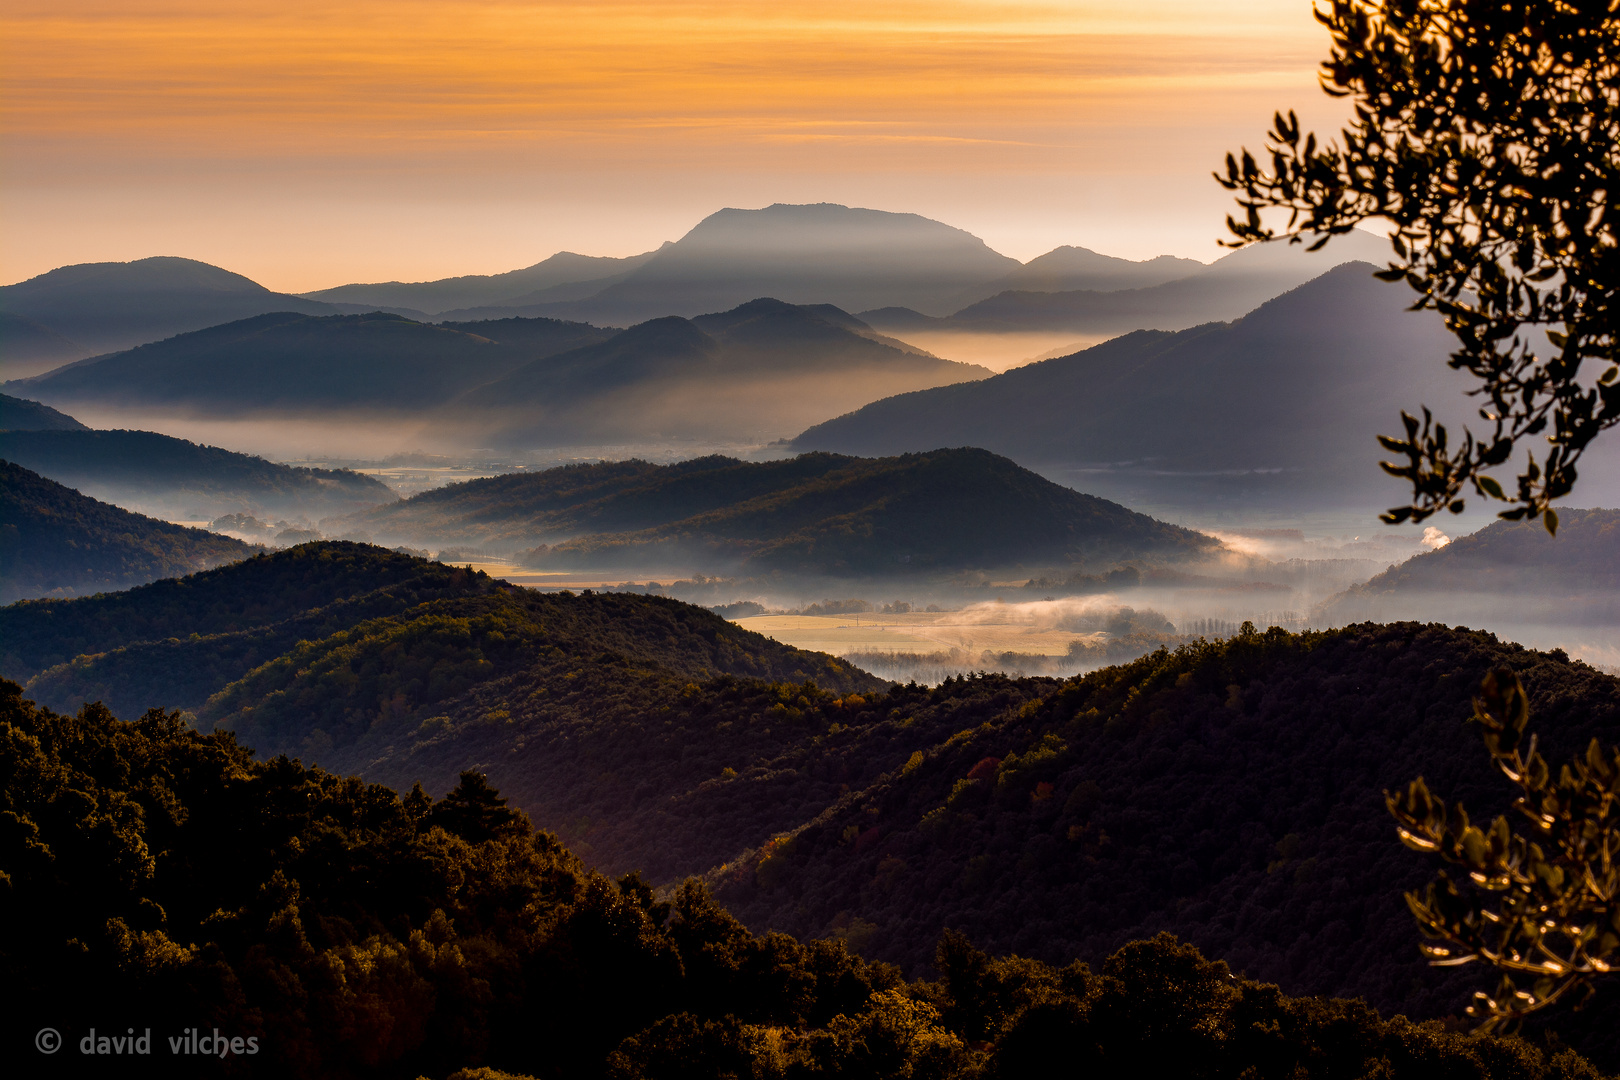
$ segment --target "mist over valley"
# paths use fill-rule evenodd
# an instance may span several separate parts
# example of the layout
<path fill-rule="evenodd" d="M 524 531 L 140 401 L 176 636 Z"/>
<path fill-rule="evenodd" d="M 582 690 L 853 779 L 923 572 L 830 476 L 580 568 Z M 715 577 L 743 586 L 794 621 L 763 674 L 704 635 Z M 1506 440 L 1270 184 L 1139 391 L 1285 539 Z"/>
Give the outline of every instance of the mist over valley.
<path fill-rule="evenodd" d="M 1459 1033 L 1477 970 L 1428 967 L 1401 894 L 1431 877 L 1429 861 L 1397 843 L 1381 795 L 1419 776 L 1479 816 L 1508 809 L 1500 778 L 1465 723 L 1487 671 L 1520 678 L 1550 761 L 1620 737 L 1620 510 L 1620 446 L 1595 448 L 1554 538 L 1542 522 L 1495 521 L 1483 501 L 1397 528 L 1375 516 L 1404 495 L 1374 438 L 1422 403 L 1456 432 L 1480 410 L 1446 362 L 1454 338 L 1375 271 L 1389 242 L 1353 231 L 1322 248 L 1257 245 L 1212 261 L 1116 258 L 1068 244 L 1021 263 L 942 221 L 829 203 L 709 214 L 683 236 L 623 259 L 562 252 L 509 272 L 276 293 L 219 267 L 172 257 L 65 267 L 0 290 L 0 708 L 32 828 L 55 846 L 6 857 L 6 878 L 37 899 L 71 878 L 74 903 L 35 904 L 43 934 L 10 948 L 20 971 L 102 970 L 97 1008 L 185 999 L 199 1016 L 265 1016 L 265 1045 L 323 1049 L 274 1059 L 285 1074 L 532 1080 L 528 1074 L 450 1072 L 473 1061 L 521 1065 L 546 1078 L 698 1076 L 716 1060 L 797 1062 L 736 1075 L 819 1076 L 805 1062 L 856 1060 L 873 1076 L 1038 1076 L 1092 1011 L 1136 1007 L 1157 1024 L 1158 973 L 1244 1014 L 1244 1032 L 1330 1031 L 1421 1060 L 1546 1060 L 1620 1062 L 1614 1002 L 1602 996 L 1542 1044 Z M 481 1039 L 511 1013 L 577 1062 Z M 935 1070 L 871 1066 L 873 1050 L 909 1039 L 894 1060 L 948 1062 Z M 470 1036 L 435 1028 L 463 999 Z M 430 1062 L 413 1057 L 426 1042 L 471 1046 Z M 106 809 L 117 829 L 73 818 L 80 804 Z M 1058 1033 L 1018 1058 L 1039 1023 Z"/>

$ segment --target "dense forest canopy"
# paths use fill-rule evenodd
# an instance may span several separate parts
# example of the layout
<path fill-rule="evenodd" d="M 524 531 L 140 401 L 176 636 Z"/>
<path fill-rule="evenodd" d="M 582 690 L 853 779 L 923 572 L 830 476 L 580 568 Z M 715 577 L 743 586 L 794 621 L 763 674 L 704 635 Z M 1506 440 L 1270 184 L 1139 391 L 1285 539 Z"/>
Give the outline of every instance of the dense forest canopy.
<path fill-rule="evenodd" d="M 257 760 L 226 733 L 201 734 L 159 710 L 128 724 L 93 706 L 70 717 L 38 709 L 11 683 L 0 683 L 0 802 L 11 825 L 0 836 L 7 924 L 30 929 L 0 940 L 0 957 L 15 995 L 4 1026 L 16 1041 L 53 1026 L 66 1045 L 52 1065 L 82 1075 L 167 1076 L 196 1067 L 172 1051 L 192 1029 L 225 1036 L 222 1070 L 236 1076 L 437 1078 L 476 1065 L 536 1078 L 819 1077 L 1026 1077 L 1060 1062 L 1111 1074 L 1237 1077 L 1466 1075 L 1494 1080 L 1582 1080 L 1599 1075 L 1571 1051 L 1382 1018 L 1362 1004 L 1293 998 L 1233 974 L 1166 936 L 1121 948 L 1097 970 L 985 955 L 960 936 L 945 935 L 936 952 L 937 982 L 906 982 L 895 968 L 862 960 L 841 943 L 752 934 L 694 884 L 661 899 L 634 874 L 615 881 L 589 870 L 550 835 L 538 832 L 475 772 L 437 801 L 417 787 L 406 796 L 282 759 Z M 150 1032 L 153 1053 L 98 1062 L 73 1054 L 91 1032 Z"/>
<path fill-rule="evenodd" d="M 8 461 L 0 460 L 0 604 L 26 597 L 81 595 L 107 589 L 121 589 L 241 559 L 255 550 L 240 541 L 201 530 L 170 524 L 107 505 Z"/>

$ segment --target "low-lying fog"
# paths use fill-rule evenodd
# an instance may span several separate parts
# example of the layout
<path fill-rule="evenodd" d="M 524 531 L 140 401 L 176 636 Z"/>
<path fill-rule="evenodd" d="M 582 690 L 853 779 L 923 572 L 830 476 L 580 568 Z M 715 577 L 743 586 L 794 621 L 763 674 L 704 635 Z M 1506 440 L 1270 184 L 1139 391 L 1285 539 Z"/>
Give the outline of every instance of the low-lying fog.
<path fill-rule="evenodd" d="M 588 571 L 556 571 L 514 564 L 512 551 L 421 549 L 452 562 L 468 562 L 515 583 L 542 588 L 625 588 L 662 593 L 709 606 L 745 604 L 726 613 L 749 627 L 793 645 L 835 653 L 887 678 L 932 682 L 954 673 L 985 669 L 1068 675 L 1199 638 L 1227 636 L 1244 622 L 1298 629 L 1369 619 L 1437 621 L 1483 629 L 1536 648 L 1559 648 L 1595 664 L 1620 667 L 1620 597 L 1589 591 L 1577 597 L 1495 592 L 1412 594 L 1339 610 L 1331 620 L 1317 610 L 1326 600 L 1396 564 L 1485 526 L 1495 519 L 1478 508 L 1416 527 L 1384 527 L 1367 506 L 1335 508 L 1139 505 L 1133 508 L 1217 536 L 1232 554 L 1220 562 L 1182 568 L 1141 566 L 1141 583 L 1124 588 L 1070 588 L 1063 570 L 970 574 L 924 583 L 914 578 L 883 581 L 713 579 L 695 573 L 692 566 L 656 566 Z M 519 451 L 443 446 L 414 426 L 362 416 L 348 422 L 109 415 L 83 410 L 78 418 L 93 426 L 140 427 L 298 465 L 356 468 L 380 479 L 402 497 L 468 478 L 634 456 L 662 464 L 715 452 L 745 459 L 778 456 L 781 447 L 669 440 Z M 249 513 L 214 519 L 210 527 L 252 542 L 282 545 L 318 538 L 375 539 L 355 532 L 321 532 L 320 515 L 285 510 L 257 518 Z M 96 496 L 153 516 L 204 524 L 180 507 L 98 490 Z M 1600 468 L 1582 479 L 1601 498 L 1615 479 Z M 1087 491 L 1087 485 L 1043 469 L 1053 478 Z"/>

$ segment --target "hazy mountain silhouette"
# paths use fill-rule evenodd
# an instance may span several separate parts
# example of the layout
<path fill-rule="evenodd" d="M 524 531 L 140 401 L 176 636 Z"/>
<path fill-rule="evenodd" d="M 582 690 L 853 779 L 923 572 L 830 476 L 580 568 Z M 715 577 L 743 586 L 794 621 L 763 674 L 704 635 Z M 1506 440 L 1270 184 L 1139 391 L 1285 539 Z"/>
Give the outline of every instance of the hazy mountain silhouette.
<path fill-rule="evenodd" d="M 1018 261 L 996 253 L 972 234 L 920 216 L 824 204 L 802 205 L 777 204 L 758 210 L 724 209 L 704 219 L 677 242 L 666 246 L 622 281 L 585 300 L 556 306 L 542 313 L 620 325 L 671 315 L 690 316 L 729 308 L 765 294 L 796 304 L 830 304 L 849 310 L 901 305 L 941 315 L 951 310 L 950 300 L 965 289 L 1001 278 L 1020 267 Z"/>
<path fill-rule="evenodd" d="M 798 306 L 761 298 L 724 313 L 689 320 L 671 316 L 638 324 L 606 340 L 541 358 L 464 394 L 444 411 L 452 422 L 495 433 L 501 441 L 548 445 L 627 440 L 645 442 L 651 436 L 765 441 L 786 436 L 819 417 L 835 415 L 887 394 L 987 377 L 987 369 L 940 359 L 878 334 L 848 314 L 828 305 Z"/>
<path fill-rule="evenodd" d="M 1100 254 L 1085 248 L 1065 245 L 1033 259 L 1000 279 L 968 290 L 951 299 L 953 311 L 1007 291 L 1050 292 L 1081 291 L 1109 292 L 1146 288 L 1200 274 L 1209 268 L 1196 260 L 1165 255 L 1143 261 L 1134 261 Z"/>
<path fill-rule="evenodd" d="M 161 578 L 184 574 L 240 559 L 254 551 L 238 540 L 145 517 L 93 499 L 11 462 L 0 459 L 0 603 L 41 596 L 72 596 L 131 587 Z"/>
<path fill-rule="evenodd" d="M 1620 510 L 1556 507 L 1560 525 L 1555 539 L 1539 521 L 1496 521 L 1481 530 L 1414 557 L 1325 601 L 1311 616 L 1318 625 L 1338 625 L 1370 619 L 1383 621 L 1411 618 L 1496 627 L 1532 624 L 1620 628 Z"/>
<path fill-rule="evenodd" d="M 379 480 L 351 471 L 286 466 L 255 457 L 147 431 L 95 431 L 83 430 L 0 431 L 0 456 L 98 499 L 150 514 L 186 520 L 208 520 L 231 513 L 265 514 L 314 520 L 394 501 L 398 497 Z"/>
<path fill-rule="evenodd" d="M 1207 322 L 1233 320 L 1264 302 L 1348 261 L 1359 260 L 1383 265 L 1391 255 L 1387 239 L 1357 231 L 1335 238 L 1326 248 L 1313 253 L 1298 245 L 1276 244 L 1255 246 L 1229 254 L 1206 267 L 1193 262 L 1186 273 L 1169 276 L 1179 261 L 1162 258 L 1126 267 L 1140 267 L 1138 281 L 1130 282 L 1123 274 L 1109 278 L 1106 262 L 1099 270 L 1099 284 L 1051 288 L 1062 281 L 1061 273 L 1039 273 L 1036 260 L 1009 278 L 1031 282 L 1004 286 L 1004 291 L 967 305 L 946 318 L 930 318 L 917 311 L 896 309 L 861 312 L 860 317 L 879 329 L 897 332 L 924 330 L 957 330 L 977 332 L 1071 331 L 1079 335 L 1112 335 L 1139 329 L 1179 330 Z M 1156 266 L 1168 275 L 1155 285 L 1146 279 Z M 1091 261 L 1064 256 L 1081 267 Z"/>
<path fill-rule="evenodd" d="M 0 311 L 32 320 L 83 347 L 77 356 L 63 356 L 68 359 L 118 350 L 247 317 L 275 311 L 326 314 L 337 312 L 337 307 L 273 292 L 245 277 L 199 261 L 173 257 L 154 257 L 126 263 L 111 262 L 66 266 L 13 285 L 0 287 Z"/>
<path fill-rule="evenodd" d="M 1450 340 L 1433 314 L 1408 312 L 1409 293 L 1374 279 L 1367 264 L 1347 264 L 1261 306 L 1233 324 L 1214 323 L 1177 332 L 1137 331 L 1073 355 L 1031 364 L 982 381 L 892 397 L 809 429 L 791 442 L 795 449 L 878 455 L 949 445 L 978 445 L 1130 505 L 1261 503 L 1274 495 L 1346 505 L 1356 498 L 1394 499 L 1399 494 L 1379 470 L 1375 433 L 1399 428 L 1399 410 L 1427 403 L 1443 417 L 1467 407 L 1459 379 L 1444 363 Z"/>
<path fill-rule="evenodd" d="M 502 324 L 497 328 L 510 345 L 464 329 L 426 324 L 390 314 L 316 316 L 279 312 L 228 323 L 73 365 L 8 387 L 57 401 L 80 401 L 119 405 L 163 405 L 224 414 L 359 409 L 420 410 L 436 406 L 469 386 L 499 377 L 548 350 L 566 349 L 607 336 L 595 327 L 547 320 Z M 494 324 L 479 324 L 479 329 L 495 332 Z"/>
<path fill-rule="evenodd" d="M 415 416 L 446 434 L 461 433 L 485 446 L 497 441 L 556 445 L 680 436 L 768 442 L 884 395 L 989 376 L 984 368 L 947 361 L 885 337 L 840 310 L 759 300 L 732 311 L 693 320 L 666 318 L 618 331 L 542 318 L 430 324 L 388 314 L 321 316 L 274 312 L 100 357 L 7 385 L 7 390 L 50 401 L 126 409 L 165 408 L 218 416 L 368 411 Z"/>
<path fill-rule="evenodd" d="M 461 276 L 422 282 L 395 282 L 344 285 L 302 294 L 305 298 L 318 301 L 379 306 L 410 307 L 445 318 L 466 317 L 466 313 L 449 309 L 487 308 L 491 306 L 514 307 L 538 303 L 582 299 L 597 292 L 648 261 L 656 251 L 626 258 L 593 257 L 561 252 L 531 266 L 502 274 Z"/>
<path fill-rule="evenodd" d="M 87 355 L 89 350 L 47 326 L 27 318 L 0 309 L 0 379 L 21 378 L 36 374 Z"/>
<path fill-rule="evenodd" d="M 9 431 L 86 431 L 90 429 L 72 417 L 38 402 L 0 394 L 0 432 Z"/>
<path fill-rule="evenodd" d="M 661 467 L 637 461 L 566 467 L 529 475 L 511 475 L 457 484 L 345 519 L 343 523 L 389 541 L 512 547 L 547 539 L 555 544 L 528 557 L 537 564 L 574 566 L 649 565 L 737 566 L 847 576 L 997 567 L 1018 564 L 1106 563 L 1126 557 L 1193 557 L 1219 550 L 1212 539 L 1052 483 L 994 454 L 973 448 L 871 460 L 816 453 L 774 462 L 750 463 L 717 456 Z"/>

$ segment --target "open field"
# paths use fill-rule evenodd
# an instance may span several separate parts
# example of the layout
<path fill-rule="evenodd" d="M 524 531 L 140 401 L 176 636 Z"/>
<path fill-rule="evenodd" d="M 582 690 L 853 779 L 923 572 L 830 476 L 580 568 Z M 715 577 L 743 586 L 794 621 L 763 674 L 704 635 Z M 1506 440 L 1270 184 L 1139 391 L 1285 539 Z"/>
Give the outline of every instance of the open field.
<path fill-rule="evenodd" d="M 895 614 L 864 613 L 859 615 L 821 616 L 764 615 L 734 620 L 739 625 L 791 646 L 836 654 L 871 651 L 928 654 L 955 650 L 1007 652 L 1054 656 L 1066 655 L 1071 641 L 1093 641 L 1098 635 L 1054 628 L 1050 623 L 1031 622 L 1009 604 L 1007 618 L 997 620 L 993 605 L 978 605 L 961 611 Z"/>

